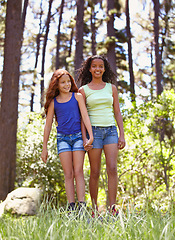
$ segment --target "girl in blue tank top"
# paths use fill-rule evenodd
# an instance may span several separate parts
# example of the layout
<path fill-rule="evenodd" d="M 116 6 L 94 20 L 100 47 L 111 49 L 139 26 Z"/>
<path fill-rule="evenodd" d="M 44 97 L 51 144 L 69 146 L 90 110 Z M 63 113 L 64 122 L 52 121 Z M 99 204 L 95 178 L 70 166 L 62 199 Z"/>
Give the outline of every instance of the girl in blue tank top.
<path fill-rule="evenodd" d="M 90 121 L 84 101 L 81 93 L 78 93 L 78 89 L 75 82 L 73 78 L 65 69 L 59 69 L 54 72 L 49 85 L 46 95 L 45 109 L 46 117 L 46 122 L 44 130 L 43 148 L 41 156 L 42 159 L 46 164 L 48 155 L 47 144 L 49 137 L 51 129 L 54 116 L 56 120 L 57 126 L 57 147 L 60 160 L 63 168 L 65 179 L 65 185 L 66 193 L 69 205 L 68 206 L 68 211 L 74 210 L 75 206 L 75 196 L 74 179 L 75 177 L 77 195 L 79 208 L 80 210 L 85 204 L 85 184 L 83 170 L 84 158 L 85 150 L 92 148 L 93 136 L 92 129 Z M 81 117 L 89 134 L 89 138 L 86 144 L 83 146 L 82 134 L 81 131 Z"/>

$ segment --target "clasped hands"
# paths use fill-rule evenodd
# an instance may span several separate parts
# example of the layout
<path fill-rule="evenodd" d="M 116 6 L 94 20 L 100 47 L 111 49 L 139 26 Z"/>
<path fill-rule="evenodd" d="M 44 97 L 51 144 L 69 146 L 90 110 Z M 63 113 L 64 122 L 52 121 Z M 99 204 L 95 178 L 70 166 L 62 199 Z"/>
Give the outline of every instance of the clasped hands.
<path fill-rule="evenodd" d="M 85 151 L 87 151 L 87 152 L 92 149 L 93 145 L 92 144 L 93 141 L 90 139 L 86 139 L 83 144 Z"/>

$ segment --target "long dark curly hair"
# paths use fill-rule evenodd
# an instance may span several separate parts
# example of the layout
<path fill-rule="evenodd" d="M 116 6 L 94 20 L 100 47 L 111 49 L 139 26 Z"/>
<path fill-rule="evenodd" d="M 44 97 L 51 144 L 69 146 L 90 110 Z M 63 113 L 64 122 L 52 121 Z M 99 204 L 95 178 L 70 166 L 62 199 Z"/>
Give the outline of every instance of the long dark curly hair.
<path fill-rule="evenodd" d="M 91 82 L 92 80 L 92 76 L 90 71 L 89 70 L 91 66 L 92 61 L 95 59 L 99 59 L 103 60 L 105 69 L 105 72 L 103 73 L 102 80 L 105 82 L 112 83 L 116 85 L 116 75 L 112 70 L 110 65 L 106 58 L 103 56 L 97 55 L 96 55 L 88 57 L 82 64 L 82 66 L 78 71 L 79 75 L 77 81 L 80 85 L 81 86 L 82 86 Z"/>
<path fill-rule="evenodd" d="M 70 77 L 71 83 L 71 88 L 70 92 L 78 92 L 78 88 L 76 84 L 74 79 L 69 72 L 63 69 L 57 69 L 53 74 L 50 81 L 49 86 L 46 92 L 46 101 L 44 107 L 45 113 L 47 116 L 48 109 L 51 102 L 55 97 L 59 95 L 58 83 L 60 78 L 64 75 L 68 75 Z"/>

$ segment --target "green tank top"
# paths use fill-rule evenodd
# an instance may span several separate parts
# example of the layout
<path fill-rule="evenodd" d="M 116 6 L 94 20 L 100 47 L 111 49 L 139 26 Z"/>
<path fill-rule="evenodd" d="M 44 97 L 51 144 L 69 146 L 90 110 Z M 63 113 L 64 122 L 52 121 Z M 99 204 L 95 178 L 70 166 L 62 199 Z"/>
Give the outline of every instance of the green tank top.
<path fill-rule="evenodd" d="M 115 120 L 113 108 L 113 104 L 112 87 L 111 83 L 106 83 L 105 87 L 103 89 L 97 90 L 93 90 L 88 87 L 88 85 L 84 85 L 83 88 L 85 93 L 86 99 L 86 104 L 88 113 L 90 118 L 91 124 L 93 126 L 99 126 L 103 127 L 114 126 L 115 124 Z"/>

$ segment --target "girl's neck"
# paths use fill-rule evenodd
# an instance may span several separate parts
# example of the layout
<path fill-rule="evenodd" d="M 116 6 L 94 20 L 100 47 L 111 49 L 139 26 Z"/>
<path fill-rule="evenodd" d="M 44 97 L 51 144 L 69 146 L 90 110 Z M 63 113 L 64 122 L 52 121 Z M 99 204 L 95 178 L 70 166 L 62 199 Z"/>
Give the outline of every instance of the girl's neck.
<path fill-rule="evenodd" d="M 66 102 L 70 100 L 72 96 L 72 92 L 64 93 L 60 92 L 58 96 L 57 97 L 57 101 L 61 103 Z"/>
<path fill-rule="evenodd" d="M 95 90 L 99 90 L 104 88 L 106 84 L 106 83 L 101 80 L 99 81 L 100 80 L 97 81 L 93 79 L 92 80 L 88 85 L 90 88 L 90 89 Z"/>
<path fill-rule="evenodd" d="M 91 83 L 95 85 L 99 85 L 104 83 L 102 79 L 103 78 L 93 78 L 91 82 Z"/>

